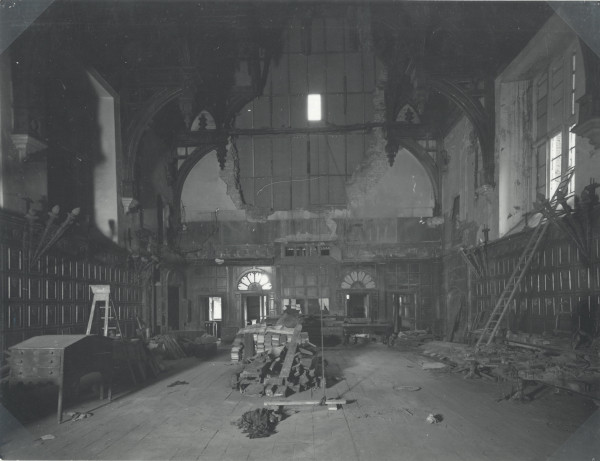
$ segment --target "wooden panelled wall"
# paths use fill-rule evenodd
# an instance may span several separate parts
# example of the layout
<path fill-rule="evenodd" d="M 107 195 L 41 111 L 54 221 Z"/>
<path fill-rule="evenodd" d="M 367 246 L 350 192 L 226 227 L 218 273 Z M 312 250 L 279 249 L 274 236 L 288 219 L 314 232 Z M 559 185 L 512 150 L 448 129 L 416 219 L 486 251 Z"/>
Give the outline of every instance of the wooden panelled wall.
<path fill-rule="evenodd" d="M 142 287 L 132 271 L 112 263 L 102 263 L 91 260 L 79 259 L 57 252 L 45 255 L 37 263 L 30 266 L 21 241 L 15 237 L 22 237 L 24 226 L 17 220 L 5 221 L 0 216 L 0 226 L 2 233 L 0 243 L 0 293 L 2 298 L 1 335 L 1 351 L 32 336 L 51 334 L 85 334 L 91 306 L 92 295 L 89 286 L 95 284 L 111 285 L 111 296 L 121 322 L 121 328 L 124 334 L 130 336 L 135 332 L 136 314 L 142 319 Z"/>
<path fill-rule="evenodd" d="M 364 271 L 374 276 L 375 288 L 357 290 L 369 294 L 371 313 L 371 320 L 393 320 L 392 293 L 410 293 L 416 295 L 417 319 L 416 328 L 440 332 L 442 322 L 436 308 L 437 304 L 439 279 L 439 266 L 433 259 L 421 260 L 391 261 L 383 263 L 352 264 L 332 263 L 331 258 L 320 264 L 316 262 L 315 258 L 307 257 L 310 263 L 278 264 L 271 268 L 265 267 L 259 269 L 269 271 L 273 285 L 272 295 L 278 308 L 282 300 L 288 298 L 307 300 L 317 298 L 329 298 L 329 314 L 345 317 L 345 295 L 354 290 L 343 290 L 340 285 L 343 276 L 350 271 Z M 224 340 L 230 339 L 241 325 L 240 308 L 241 299 L 235 288 L 240 275 L 250 267 L 204 266 L 198 265 L 188 271 L 188 280 L 192 301 L 192 323 L 200 325 L 205 319 L 200 317 L 199 296 L 222 296 L 223 302 Z"/>
<path fill-rule="evenodd" d="M 556 327 L 558 313 L 571 313 L 574 324 L 579 323 L 579 315 L 597 317 L 600 304 L 600 235 L 596 227 L 596 232 L 591 240 L 590 264 L 586 266 L 583 262 L 579 251 L 572 241 L 552 227 L 541 248 L 535 255 L 530 267 L 518 289 L 509 314 L 503 325 L 515 331 L 540 334 L 544 332 L 551 333 Z M 473 288 L 474 311 L 490 311 L 509 278 L 530 234 L 502 240 L 488 245 L 488 276 L 476 281 Z"/>

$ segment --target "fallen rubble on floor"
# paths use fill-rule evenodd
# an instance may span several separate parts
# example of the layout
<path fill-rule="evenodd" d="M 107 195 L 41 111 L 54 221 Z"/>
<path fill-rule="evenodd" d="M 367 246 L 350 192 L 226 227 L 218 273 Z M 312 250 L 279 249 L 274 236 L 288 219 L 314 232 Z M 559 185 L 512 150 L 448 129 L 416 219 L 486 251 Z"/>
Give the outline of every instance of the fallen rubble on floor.
<path fill-rule="evenodd" d="M 528 383 L 533 382 L 581 394 L 595 400 L 600 400 L 600 339 L 596 339 L 587 349 L 569 349 L 559 348 L 549 341 L 528 335 L 528 342 L 514 341 L 515 335 L 506 337 L 510 340 L 503 344 L 493 344 L 477 349 L 465 344 L 442 342 L 431 342 L 423 346 L 422 354 L 435 358 L 445 365 L 452 367 L 454 373 L 463 373 L 465 379 L 481 379 L 493 381 L 510 381 L 516 385 L 512 398 L 522 398 L 526 395 L 523 390 Z"/>
<path fill-rule="evenodd" d="M 399 346 L 401 347 L 406 346 L 417 346 L 426 342 L 432 341 L 434 340 L 434 336 L 426 330 L 408 330 L 404 331 L 401 331 L 396 334 L 392 335 L 390 339 L 388 344 L 390 347 Z"/>
<path fill-rule="evenodd" d="M 293 328 L 288 328 L 282 325 L 269 326 L 263 325 L 253 325 L 239 330 L 233 343 L 231 354 L 232 362 L 239 364 L 240 368 L 233 374 L 230 387 L 239 389 L 241 393 L 248 395 L 263 396 L 284 396 L 321 386 L 321 381 L 323 364 L 327 365 L 320 354 L 318 348 L 308 340 L 308 334 L 301 331 L 302 325 L 298 324 Z"/>
<path fill-rule="evenodd" d="M 261 408 L 245 412 L 239 420 L 235 423 L 242 431 L 244 433 L 248 434 L 248 438 L 260 438 L 267 437 L 275 433 L 275 428 L 279 422 L 286 416 L 279 410 Z"/>

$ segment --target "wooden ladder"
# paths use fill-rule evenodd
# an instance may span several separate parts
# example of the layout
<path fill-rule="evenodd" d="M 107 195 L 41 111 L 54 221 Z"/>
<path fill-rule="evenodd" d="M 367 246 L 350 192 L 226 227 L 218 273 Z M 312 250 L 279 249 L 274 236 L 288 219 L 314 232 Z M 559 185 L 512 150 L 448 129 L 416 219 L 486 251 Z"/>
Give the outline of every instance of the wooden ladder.
<path fill-rule="evenodd" d="M 110 285 L 89 285 L 93 295 L 92 305 L 87 327 L 86 334 L 90 336 L 96 313 L 96 309 L 98 309 L 99 318 L 102 322 L 102 326 L 101 331 L 104 336 L 109 336 L 109 331 L 116 337 L 122 338 L 122 334 L 117 314 L 111 299 L 110 298 Z"/>
<path fill-rule="evenodd" d="M 476 344 L 477 349 L 485 340 L 487 345 L 491 344 L 499 328 L 500 324 L 510 305 L 518 289 L 519 285 L 527 271 L 534 256 L 546 232 L 550 222 L 548 219 L 540 219 L 531 236 L 499 298 L 486 323 Z M 551 199 L 545 202 L 542 206 L 555 212 L 559 202 L 558 197 L 564 197 L 574 170 L 572 167 L 564 173 Z"/>

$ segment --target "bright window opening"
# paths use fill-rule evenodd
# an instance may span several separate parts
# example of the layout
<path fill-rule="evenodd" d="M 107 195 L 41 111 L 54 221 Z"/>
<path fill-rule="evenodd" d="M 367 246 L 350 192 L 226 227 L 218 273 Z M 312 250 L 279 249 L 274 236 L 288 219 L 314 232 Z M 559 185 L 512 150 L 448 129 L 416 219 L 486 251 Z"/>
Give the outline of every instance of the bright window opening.
<path fill-rule="evenodd" d="M 308 121 L 319 121 L 322 119 L 321 98 L 321 94 L 309 94 L 307 100 L 307 115 Z"/>
<path fill-rule="evenodd" d="M 575 102 L 576 80 L 576 54 L 574 53 L 572 54 L 571 71 L 571 115 L 575 115 Z"/>
<path fill-rule="evenodd" d="M 550 139 L 550 182 L 549 197 L 552 197 L 560 182 L 562 173 L 562 133 L 558 133 Z"/>
<path fill-rule="evenodd" d="M 209 297 L 209 321 L 218 321 L 222 320 L 222 310 L 221 297 Z"/>
<path fill-rule="evenodd" d="M 571 126 L 569 133 L 568 160 L 567 166 L 569 169 L 575 167 L 576 143 L 576 134 L 572 132 L 573 126 Z M 574 172 L 569 182 L 568 191 L 568 196 L 574 194 L 575 182 L 575 174 Z"/>

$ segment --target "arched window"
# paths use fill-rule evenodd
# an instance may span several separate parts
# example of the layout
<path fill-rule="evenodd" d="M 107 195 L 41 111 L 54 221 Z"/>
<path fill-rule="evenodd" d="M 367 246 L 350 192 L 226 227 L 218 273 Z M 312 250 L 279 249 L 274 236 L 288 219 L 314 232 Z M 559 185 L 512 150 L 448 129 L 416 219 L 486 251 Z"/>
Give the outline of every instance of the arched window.
<path fill-rule="evenodd" d="M 348 273 L 344 278 L 341 284 L 341 289 L 372 289 L 376 288 L 376 284 L 371 275 L 361 270 L 356 270 Z"/>
<path fill-rule="evenodd" d="M 272 289 L 272 285 L 270 281 L 269 277 L 266 273 L 257 270 L 253 270 L 243 275 L 240 279 L 236 288 L 240 291 L 263 291 Z"/>

